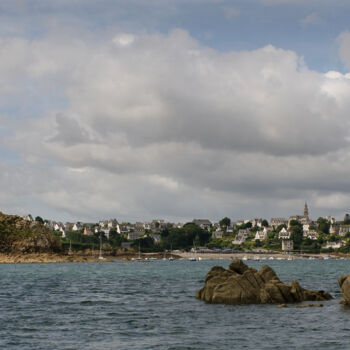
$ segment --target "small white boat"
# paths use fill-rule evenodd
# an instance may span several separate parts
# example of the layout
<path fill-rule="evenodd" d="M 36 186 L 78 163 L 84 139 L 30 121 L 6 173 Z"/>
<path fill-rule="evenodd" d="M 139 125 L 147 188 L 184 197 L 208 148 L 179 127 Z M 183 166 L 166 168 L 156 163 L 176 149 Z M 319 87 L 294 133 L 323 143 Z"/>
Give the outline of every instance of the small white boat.
<path fill-rule="evenodd" d="M 200 259 L 197 259 L 196 254 L 196 248 L 194 240 L 193 242 L 193 249 L 192 247 L 193 255 L 189 258 L 187 259 L 190 261 L 196 261 Z"/>
<path fill-rule="evenodd" d="M 173 256 L 172 255 L 172 245 L 171 243 L 170 256 L 168 259 L 170 261 L 174 261 L 175 260 Z"/>
<path fill-rule="evenodd" d="M 101 260 L 105 259 L 104 258 L 102 255 L 102 237 L 100 232 L 100 246 L 99 255 L 98 259 Z"/>

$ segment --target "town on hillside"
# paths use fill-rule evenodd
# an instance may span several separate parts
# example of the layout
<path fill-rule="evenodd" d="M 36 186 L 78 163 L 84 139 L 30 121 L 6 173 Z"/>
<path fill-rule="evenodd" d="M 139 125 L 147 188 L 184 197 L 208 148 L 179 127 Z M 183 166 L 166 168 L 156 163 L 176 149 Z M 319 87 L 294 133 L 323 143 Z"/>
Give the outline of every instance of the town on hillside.
<path fill-rule="evenodd" d="M 306 253 L 314 253 L 340 251 L 345 253 L 350 252 L 350 214 L 345 214 L 343 221 L 336 221 L 333 216 L 320 217 L 316 220 L 310 219 L 307 203 L 305 203 L 302 215 L 294 215 L 287 218 L 272 218 L 268 220 L 260 218 L 249 219 L 233 222 L 228 216 L 217 222 L 212 222 L 207 219 L 194 219 L 190 222 L 184 223 L 174 223 L 161 220 L 153 220 L 149 222 L 121 222 L 116 219 L 102 220 L 97 223 L 75 222 L 69 222 L 63 223 L 50 220 L 45 220 L 40 217 L 33 218 L 30 214 L 23 218 L 29 221 L 41 221 L 57 238 L 65 250 L 71 249 L 76 250 L 97 249 L 99 245 L 103 244 L 104 249 L 110 250 L 117 249 L 137 249 L 147 252 L 160 252 L 166 250 L 197 250 L 205 252 L 264 251 L 274 251 Z"/>

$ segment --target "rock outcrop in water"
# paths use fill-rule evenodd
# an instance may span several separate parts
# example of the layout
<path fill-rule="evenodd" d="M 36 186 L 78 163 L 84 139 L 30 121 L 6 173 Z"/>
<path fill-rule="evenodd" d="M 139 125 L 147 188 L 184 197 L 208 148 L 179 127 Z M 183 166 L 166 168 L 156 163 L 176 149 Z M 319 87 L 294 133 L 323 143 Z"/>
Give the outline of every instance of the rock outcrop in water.
<path fill-rule="evenodd" d="M 322 291 L 307 290 L 301 287 L 297 281 L 293 280 L 291 285 L 281 282 L 273 269 L 265 264 L 259 271 L 248 266 L 238 259 L 234 259 L 229 266 L 229 270 L 219 266 L 214 266 L 207 274 L 205 278 L 205 285 L 196 293 L 196 298 L 203 300 L 210 303 L 227 304 L 235 305 L 240 304 L 292 303 L 306 301 L 322 301 L 332 299 L 332 297 L 329 293 Z"/>
<path fill-rule="evenodd" d="M 350 274 L 343 274 L 338 280 L 339 285 L 341 289 L 341 291 L 345 301 L 344 303 L 350 305 Z"/>

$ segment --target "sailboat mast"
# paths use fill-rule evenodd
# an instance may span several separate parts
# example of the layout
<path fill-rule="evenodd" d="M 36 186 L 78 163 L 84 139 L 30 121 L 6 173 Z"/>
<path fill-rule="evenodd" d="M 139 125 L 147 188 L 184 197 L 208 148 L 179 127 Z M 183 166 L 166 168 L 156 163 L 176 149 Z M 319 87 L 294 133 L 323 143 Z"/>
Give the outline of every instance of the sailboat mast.
<path fill-rule="evenodd" d="M 100 259 L 104 258 L 102 256 L 102 235 L 100 232 L 100 246 L 99 255 L 99 259 Z"/>

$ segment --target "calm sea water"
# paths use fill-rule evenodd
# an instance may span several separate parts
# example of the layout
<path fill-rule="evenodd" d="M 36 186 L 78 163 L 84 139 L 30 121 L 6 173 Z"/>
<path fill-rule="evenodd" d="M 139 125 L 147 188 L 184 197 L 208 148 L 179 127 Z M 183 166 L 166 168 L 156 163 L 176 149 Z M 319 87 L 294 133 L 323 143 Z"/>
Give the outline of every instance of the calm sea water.
<path fill-rule="evenodd" d="M 0 264 L 0 349 L 42 350 L 105 349 L 248 349 L 350 349 L 350 309 L 339 304 L 341 296 L 337 283 L 338 277 L 344 273 L 350 273 L 350 261 L 343 260 L 333 261 L 282 261 L 248 262 L 248 265 L 259 268 L 266 263 L 273 267 L 284 283 L 296 278 L 303 287 L 329 291 L 336 299 L 324 303 L 324 308 L 280 309 L 275 305 L 239 306 L 211 305 L 194 299 L 195 292 L 202 286 L 205 274 L 214 265 L 228 266 L 229 260 L 207 261 L 198 262 L 180 261 L 156 261 L 148 263 L 126 263 L 118 261 L 113 263 L 26 264 Z"/>

